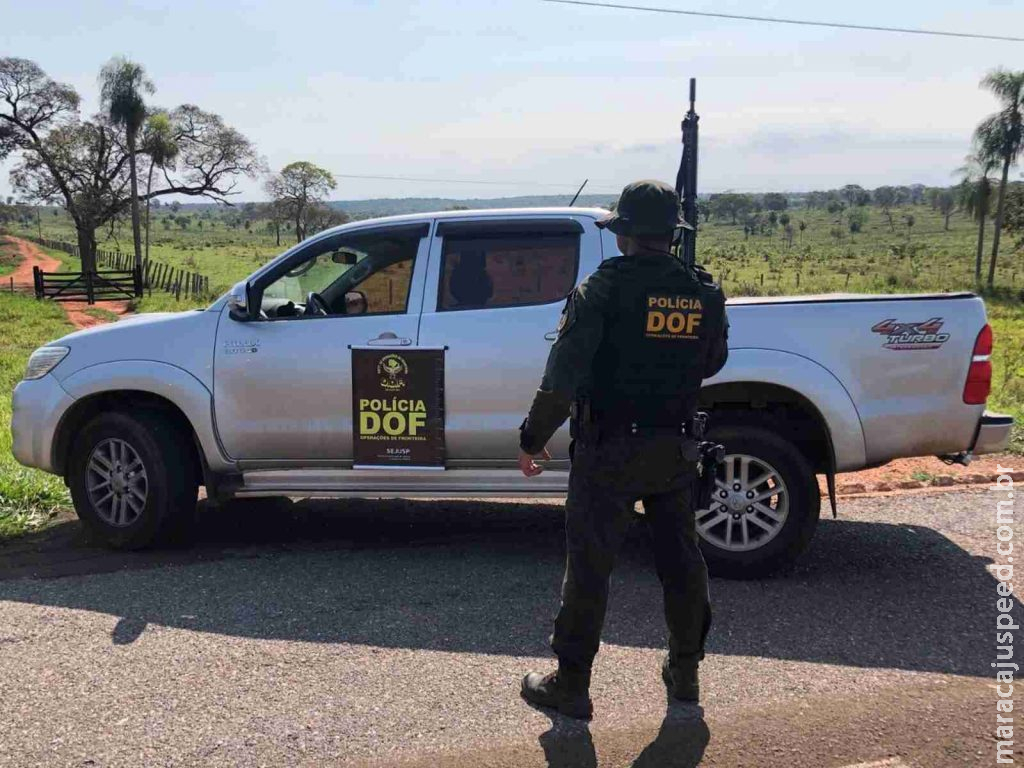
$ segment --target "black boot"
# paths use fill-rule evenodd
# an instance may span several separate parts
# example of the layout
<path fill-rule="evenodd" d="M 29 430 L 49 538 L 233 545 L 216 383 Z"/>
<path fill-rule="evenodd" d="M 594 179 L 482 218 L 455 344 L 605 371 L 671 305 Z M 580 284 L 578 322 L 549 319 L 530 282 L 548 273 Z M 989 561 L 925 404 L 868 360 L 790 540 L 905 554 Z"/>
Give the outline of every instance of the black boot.
<path fill-rule="evenodd" d="M 663 663 L 662 672 L 663 679 L 671 696 L 676 700 L 695 703 L 699 701 L 699 683 L 697 662 L 673 665 L 667 656 Z"/>
<path fill-rule="evenodd" d="M 538 706 L 556 709 L 562 714 L 579 719 L 588 719 L 592 716 L 593 708 L 589 693 L 590 672 L 571 671 L 560 666 L 559 670 L 546 675 L 536 672 L 530 672 L 523 678 L 521 694 L 526 701 Z"/>

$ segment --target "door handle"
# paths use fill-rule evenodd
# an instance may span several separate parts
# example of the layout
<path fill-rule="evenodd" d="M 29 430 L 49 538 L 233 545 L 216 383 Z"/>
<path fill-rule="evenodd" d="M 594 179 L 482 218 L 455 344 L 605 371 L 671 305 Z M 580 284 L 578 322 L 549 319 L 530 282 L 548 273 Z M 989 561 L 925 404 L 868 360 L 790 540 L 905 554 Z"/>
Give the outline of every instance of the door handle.
<path fill-rule="evenodd" d="M 552 331 L 544 334 L 544 339 L 550 341 L 555 341 L 558 336 L 558 331 Z"/>
<path fill-rule="evenodd" d="M 398 337 L 394 332 L 383 332 L 377 338 L 368 340 L 367 343 L 370 346 L 409 346 L 413 343 L 411 339 L 404 337 Z"/>

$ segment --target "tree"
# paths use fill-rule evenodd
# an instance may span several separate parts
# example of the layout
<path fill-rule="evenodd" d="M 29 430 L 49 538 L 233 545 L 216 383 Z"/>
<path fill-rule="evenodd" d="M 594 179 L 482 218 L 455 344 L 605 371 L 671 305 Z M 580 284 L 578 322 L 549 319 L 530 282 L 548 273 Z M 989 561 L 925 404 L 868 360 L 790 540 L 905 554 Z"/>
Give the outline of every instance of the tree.
<path fill-rule="evenodd" d="M 35 63 L 25 59 L 7 57 L 0 59 L 0 160 L 15 152 L 31 155 L 42 170 L 49 172 L 54 176 L 50 199 L 62 196 L 73 219 L 78 224 L 78 208 L 68 179 L 57 170 L 67 141 L 50 141 L 50 134 L 68 129 L 76 120 L 81 99 L 71 86 L 54 81 Z"/>
<path fill-rule="evenodd" d="M 130 204 L 135 262 L 135 268 L 141 271 L 142 263 L 141 233 L 136 155 L 138 142 L 138 135 L 146 120 L 146 108 L 143 94 L 155 92 L 155 86 L 147 77 L 142 66 L 124 57 L 113 57 L 102 69 L 99 76 L 101 104 L 112 125 L 123 127 L 126 141 L 131 195 Z"/>
<path fill-rule="evenodd" d="M 998 165 L 998 159 L 977 150 L 966 158 L 966 164 L 957 171 L 964 177 L 957 188 L 958 206 L 978 223 L 978 235 L 975 265 L 975 280 L 980 283 L 986 219 L 991 211 L 991 204 L 993 187 L 990 175 Z"/>
<path fill-rule="evenodd" d="M 861 205 L 850 210 L 847 216 L 848 227 L 851 234 L 851 240 L 856 233 L 861 232 L 868 218 L 868 214 L 866 208 Z"/>
<path fill-rule="evenodd" d="M 304 223 L 304 232 L 307 236 L 331 227 L 345 223 L 350 220 L 348 214 L 322 203 L 316 203 L 309 206 L 306 211 Z"/>
<path fill-rule="evenodd" d="M 949 231 L 949 218 L 956 209 L 957 205 L 957 199 L 953 190 L 949 189 L 941 189 L 936 196 L 935 207 L 944 218 L 944 230 Z"/>
<path fill-rule="evenodd" d="M 118 128 L 100 121 L 92 122 L 75 122 L 49 131 L 40 143 L 38 151 L 22 153 L 21 162 L 10 172 L 13 188 L 28 199 L 45 202 L 64 198 L 66 207 L 75 224 L 83 271 L 95 272 L 96 230 L 114 219 L 124 206 L 130 184 L 124 155 L 118 147 L 123 145 Z"/>
<path fill-rule="evenodd" d="M 766 193 L 763 198 L 763 204 L 766 209 L 770 211 L 784 211 L 788 206 L 788 200 L 785 194 L 777 193 Z"/>
<path fill-rule="evenodd" d="M 800 238 L 802 243 L 803 234 L 807 227 L 806 221 L 800 220 L 798 225 L 800 233 Z"/>
<path fill-rule="evenodd" d="M 1024 251 L 1024 184 L 1017 183 L 1008 187 L 1004 215 L 1004 225 L 1007 232 L 1016 237 L 1015 247 Z"/>
<path fill-rule="evenodd" d="M 855 184 L 848 184 L 841 189 L 840 194 L 850 207 L 866 205 L 870 200 L 870 194 L 860 186 Z"/>
<path fill-rule="evenodd" d="M 897 188 L 890 186 L 883 186 L 874 190 L 872 194 L 872 199 L 881 209 L 886 218 L 892 232 L 895 231 L 892 209 L 898 203 L 899 195 Z"/>
<path fill-rule="evenodd" d="M 159 200 L 152 200 L 153 173 L 156 168 L 173 169 L 174 161 L 180 149 L 174 137 L 174 129 L 169 115 L 163 111 L 151 114 L 146 123 L 142 144 L 142 151 L 148 156 L 149 162 L 147 179 L 145 227 L 146 234 L 145 245 L 145 258 L 149 259 L 150 243 L 150 214 L 151 202 L 157 206 L 161 205 Z"/>
<path fill-rule="evenodd" d="M 1005 208 L 1006 193 L 1010 168 L 1024 150 L 1024 71 L 1014 72 L 1002 69 L 996 69 L 986 75 L 981 82 L 981 86 L 991 91 L 1001 102 L 1000 110 L 984 119 L 976 128 L 975 138 L 985 157 L 999 158 L 1002 163 L 1002 171 L 997 200 L 993 244 L 988 273 L 987 284 L 991 288 L 993 284 Z"/>
<path fill-rule="evenodd" d="M 266 184 L 266 189 L 276 204 L 282 208 L 294 224 L 297 243 L 305 240 L 308 220 L 311 206 L 321 203 L 328 193 L 336 187 L 335 179 L 329 171 L 307 161 L 298 161 L 285 166 L 280 173 L 270 178 Z"/>
<path fill-rule="evenodd" d="M 79 119 L 79 97 L 71 87 L 54 82 L 34 62 L 13 58 L 0 58 L 0 158 L 17 152 L 21 160 L 10 173 L 14 188 L 27 199 L 43 203 L 61 201 L 74 222 L 84 271 L 95 271 L 96 230 L 121 216 L 131 205 L 129 160 L 142 151 L 128 152 L 125 125 L 113 123 L 103 115 L 86 122 Z M 199 196 L 225 202 L 235 191 L 238 175 L 256 176 L 265 166 L 249 141 L 220 118 L 193 105 L 182 105 L 169 113 L 174 141 L 180 149 L 175 169 L 161 168 L 161 188 L 148 191 L 145 200 L 167 195 Z"/>

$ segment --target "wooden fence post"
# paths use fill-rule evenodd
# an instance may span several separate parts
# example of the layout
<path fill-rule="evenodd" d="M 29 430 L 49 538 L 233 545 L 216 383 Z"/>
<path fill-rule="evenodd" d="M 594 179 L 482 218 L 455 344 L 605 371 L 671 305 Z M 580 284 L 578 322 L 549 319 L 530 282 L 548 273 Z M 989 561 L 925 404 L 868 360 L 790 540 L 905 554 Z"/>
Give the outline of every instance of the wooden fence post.
<path fill-rule="evenodd" d="M 34 293 L 37 299 L 42 299 L 42 278 L 41 271 L 38 266 L 33 266 Z"/>

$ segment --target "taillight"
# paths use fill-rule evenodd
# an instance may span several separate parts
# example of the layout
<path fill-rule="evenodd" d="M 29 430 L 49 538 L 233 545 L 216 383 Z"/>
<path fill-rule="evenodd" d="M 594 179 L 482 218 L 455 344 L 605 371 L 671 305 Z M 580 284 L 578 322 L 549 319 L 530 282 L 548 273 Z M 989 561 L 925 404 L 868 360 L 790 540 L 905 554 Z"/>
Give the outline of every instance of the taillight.
<path fill-rule="evenodd" d="M 963 392 L 963 401 L 967 404 L 985 404 L 991 389 L 992 370 L 990 358 L 993 346 L 993 334 L 990 326 L 986 324 L 978 334 L 972 354 L 972 358 Z"/>

